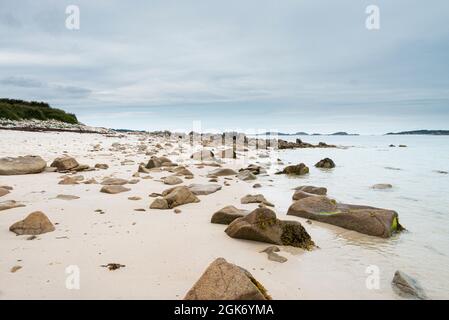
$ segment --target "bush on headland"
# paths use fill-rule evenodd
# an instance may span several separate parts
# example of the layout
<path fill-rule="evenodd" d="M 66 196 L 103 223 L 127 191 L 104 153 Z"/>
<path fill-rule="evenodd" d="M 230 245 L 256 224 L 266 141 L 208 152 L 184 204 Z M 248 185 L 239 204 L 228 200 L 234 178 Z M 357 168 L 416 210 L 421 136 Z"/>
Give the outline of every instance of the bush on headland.
<path fill-rule="evenodd" d="M 42 120 L 55 120 L 72 124 L 78 124 L 77 118 L 74 114 L 68 113 L 60 109 L 50 107 L 48 103 L 31 101 L 32 102 L 13 99 L 0 99 L 0 118 L 11 120 L 29 120 L 33 119 Z"/>

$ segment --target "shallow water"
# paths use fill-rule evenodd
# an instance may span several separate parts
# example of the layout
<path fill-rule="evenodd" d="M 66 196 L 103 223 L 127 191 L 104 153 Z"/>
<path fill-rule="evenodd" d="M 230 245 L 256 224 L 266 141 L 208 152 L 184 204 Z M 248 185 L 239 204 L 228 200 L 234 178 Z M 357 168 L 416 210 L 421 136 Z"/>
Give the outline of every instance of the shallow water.
<path fill-rule="evenodd" d="M 366 281 L 366 266 L 377 265 L 380 271 L 380 282 L 379 297 L 393 297 L 390 283 L 395 270 L 399 269 L 417 278 L 431 299 L 449 298 L 449 196 L 449 175 L 437 171 L 449 171 L 449 137 L 441 136 L 301 136 L 302 141 L 316 143 L 323 141 L 327 143 L 351 147 L 346 149 L 308 149 L 282 150 L 275 156 L 283 160 L 285 165 L 303 162 L 310 167 L 310 174 L 302 177 L 270 176 L 276 188 L 267 186 L 270 182 L 266 180 L 261 191 L 270 200 L 277 204 L 277 212 L 281 215 L 285 214 L 291 202 L 292 188 L 301 185 L 313 185 L 327 187 L 329 196 L 341 202 L 370 205 L 394 210 L 399 213 L 400 222 L 408 231 L 389 239 L 380 239 L 351 232 L 346 232 L 342 229 L 319 224 L 320 229 L 329 228 L 329 232 L 318 231 L 314 228 L 310 231 L 322 249 L 320 254 L 334 259 L 345 272 L 351 272 L 354 276 L 355 290 L 366 290 L 366 286 L 359 284 Z M 331 157 L 337 165 L 335 169 L 317 169 L 313 165 L 324 157 Z M 370 187 L 378 183 L 390 183 L 394 188 L 387 190 L 375 190 Z M 407 148 L 390 148 L 389 144 L 406 144 Z M 272 165 L 271 171 L 276 171 L 284 166 Z M 291 136 L 281 138 L 294 141 L 297 137 Z M 357 296 L 364 297 L 364 293 L 360 292 Z"/>

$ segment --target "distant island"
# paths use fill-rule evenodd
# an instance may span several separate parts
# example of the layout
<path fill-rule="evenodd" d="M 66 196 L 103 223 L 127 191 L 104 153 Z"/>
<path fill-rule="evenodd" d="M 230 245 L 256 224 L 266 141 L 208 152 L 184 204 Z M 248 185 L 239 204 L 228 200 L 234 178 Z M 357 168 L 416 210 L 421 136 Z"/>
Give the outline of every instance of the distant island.
<path fill-rule="evenodd" d="M 449 130 L 416 130 L 412 131 L 404 131 L 395 133 L 393 132 L 388 133 L 385 135 L 449 135 Z"/>
<path fill-rule="evenodd" d="M 281 136 L 288 136 L 305 135 L 305 136 L 309 135 L 308 133 L 304 132 L 289 133 L 275 132 L 264 132 L 266 133 L 257 134 L 257 136 L 261 135 L 262 136 L 274 135 Z M 330 134 L 326 134 L 316 133 L 310 134 L 313 136 L 320 136 L 324 135 L 325 136 L 357 136 L 360 134 L 352 134 L 345 132 L 337 132 Z"/>
<path fill-rule="evenodd" d="M 60 109 L 50 107 L 48 103 L 43 102 L 29 101 L 2 98 L 0 101 L 0 119 L 13 120 L 19 121 L 20 120 L 55 120 L 66 123 L 73 124 L 79 124 L 77 117 L 74 114 L 68 113 Z"/>

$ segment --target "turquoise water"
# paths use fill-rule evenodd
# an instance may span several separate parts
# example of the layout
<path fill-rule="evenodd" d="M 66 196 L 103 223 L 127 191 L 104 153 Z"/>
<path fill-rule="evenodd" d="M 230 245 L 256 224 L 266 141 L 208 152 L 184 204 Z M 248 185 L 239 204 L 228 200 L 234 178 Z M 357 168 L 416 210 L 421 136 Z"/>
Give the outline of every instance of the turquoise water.
<path fill-rule="evenodd" d="M 395 270 L 400 269 L 418 279 L 431 298 L 449 298 L 449 195 L 449 175 L 436 172 L 449 170 L 449 136 L 301 136 L 302 141 L 314 143 L 321 141 L 331 144 L 349 147 L 344 149 L 309 149 L 281 150 L 276 156 L 283 160 L 285 165 L 303 162 L 310 167 L 310 174 L 304 177 L 290 178 L 283 176 L 275 176 L 273 183 L 277 188 L 264 187 L 263 192 L 269 199 L 281 205 L 277 207 L 278 214 L 285 214 L 291 202 L 292 188 L 300 185 L 307 184 L 327 187 L 329 196 L 345 203 L 363 204 L 396 210 L 399 214 L 401 224 L 409 230 L 388 240 L 365 236 L 361 237 L 338 236 L 320 245 L 334 251 L 328 253 L 350 267 L 358 264 L 365 265 L 367 261 L 378 266 L 387 273 L 383 279 L 385 290 L 391 290 L 388 285 Z M 336 168 L 328 170 L 314 168 L 314 164 L 324 157 L 330 157 L 336 162 Z M 378 183 L 390 183 L 394 188 L 387 190 L 375 190 L 370 187 Z M 389 144 L 406 144 L 407 148 L 390 148 Z M 296 136 L 280 137 L 286 140 L 296 140 Z M 270 168 L 273 173 L 282 167 L 275 165 Z"/>

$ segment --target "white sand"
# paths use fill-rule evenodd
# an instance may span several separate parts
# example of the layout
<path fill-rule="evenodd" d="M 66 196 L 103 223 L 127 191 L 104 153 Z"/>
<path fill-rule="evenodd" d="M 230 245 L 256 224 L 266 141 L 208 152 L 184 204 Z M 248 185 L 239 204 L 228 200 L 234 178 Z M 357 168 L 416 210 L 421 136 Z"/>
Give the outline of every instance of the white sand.
<path fill-rule="evenodd" d="M 264 253 L 258 253 L 270 244 L 229 238 L 223 231 L 227 226 L 211 224 L 210 219 L 214 212 L 227 205 L 248 209 L 256 208 L 256 204 L 240 205 L 240 197 L 260 191 L 251 187 L 253 183 L 267 181 L 260 178 L 254 182 L 230 181 L 231 185 L 211 195 L 200 196 L 201 202 L 177 207 L 183 211 L 179 215 L 170 210 L 150 210 L 149 206 L 153 199 L 148 196 L 151 192 L 161 192 L 169 187 L 156 180 L 170 172 L 151 173 L 153 180 L 140 179 L 139 183 L 127 186 L 131 191 L 115 195 L 100 193 L 101 185 L 58 185 L 61 173 L 43 173 L 34 175 L 0 176 L 0 185 L 9 185 L 15 189 L 8 195 L 1 197 L 0 201 L 15 200 L 23 202 L 26 207 L 0 211 L 0 299 L 94 299 L 181 299 L 209 264 L 217 257 L 222 257 L 249 270 L 268 290 L 274 299 L 349 298 L 396 298 L 390 291 L 367 290 L 363 278 L 364 268 L 356 276 L 348 266 L 339 265 L 338 258 L 327 255 L 326 248 L 337 245 L 335 233 L 342 233 L 341 229 L 324 226 L 318 223 L 309 225 L 295 216 L 287 219 L 301 221 L 321 249 L 311 252 L 281 247 L 281 254 L 289 259 L 285 264 L 269 261 Z M 41 156 L 50 164 L 53 159 L 66 151 L 83 164 L 108 163 L 110 169 L 79 173 L 87 179 L 94 177 L 100 182 L 105 175 L 130 179 L 139 162 L 147 162 L 150 157 L 144 154 L 113 152 L 108 150 L 113 142 L 139 144 L 137 136 L 129 135 L 125 138 L 109 138 L 94 134 L 54 133 L 36 133 L 0 130 L 0 157 L 32 154 Z M 17 236 L 8 230 L 10 225 L 36 210 L 43 211 L 56 226 L 56 231 L 36 236 L 35 240 L 26 240 L 27 236 Z M 66 289 L 66 266 L 75 265 L 80 269 L 80 290 Z M 190 164 L 189 168 L 196 177 L 192 180 L 185 180 L 184 184 L 207 183 L 206 173 L 213 167 L 198 169 Z M 127 266 L 113 272 L 99 266 L 114 262 Z M 77 195 L 80 199 L 70 201 L 54 199 L 58 194 Z M 92 146 L 101 142 L 104 151 L 90 152 Z M 136 164 L 120 165 L 123 159 L 132 159 Z M 16 264 L 23 268 L 12 274 L 10 270 Z M 140 196 L 143 200 L 135 201 L 127 200 L 131 196 Z M 230 164 L 225 167 L 241 168 L 241 164 Z M 190 154 L 189 150 L 181 156 L 185 160 Z M 135 208 L 145 208 L 146 212 L 136 212 Z M 101 208 L 106 214 L 93 212 Z M 181 157 L 169 156 L 175 162 Z M 349 231 L 344 233 L 350 237 L 355 235 Z M 263 192 L 269 201 L 270 193 Z M 226 180 L 219 178 L 221 184 Z"/>

